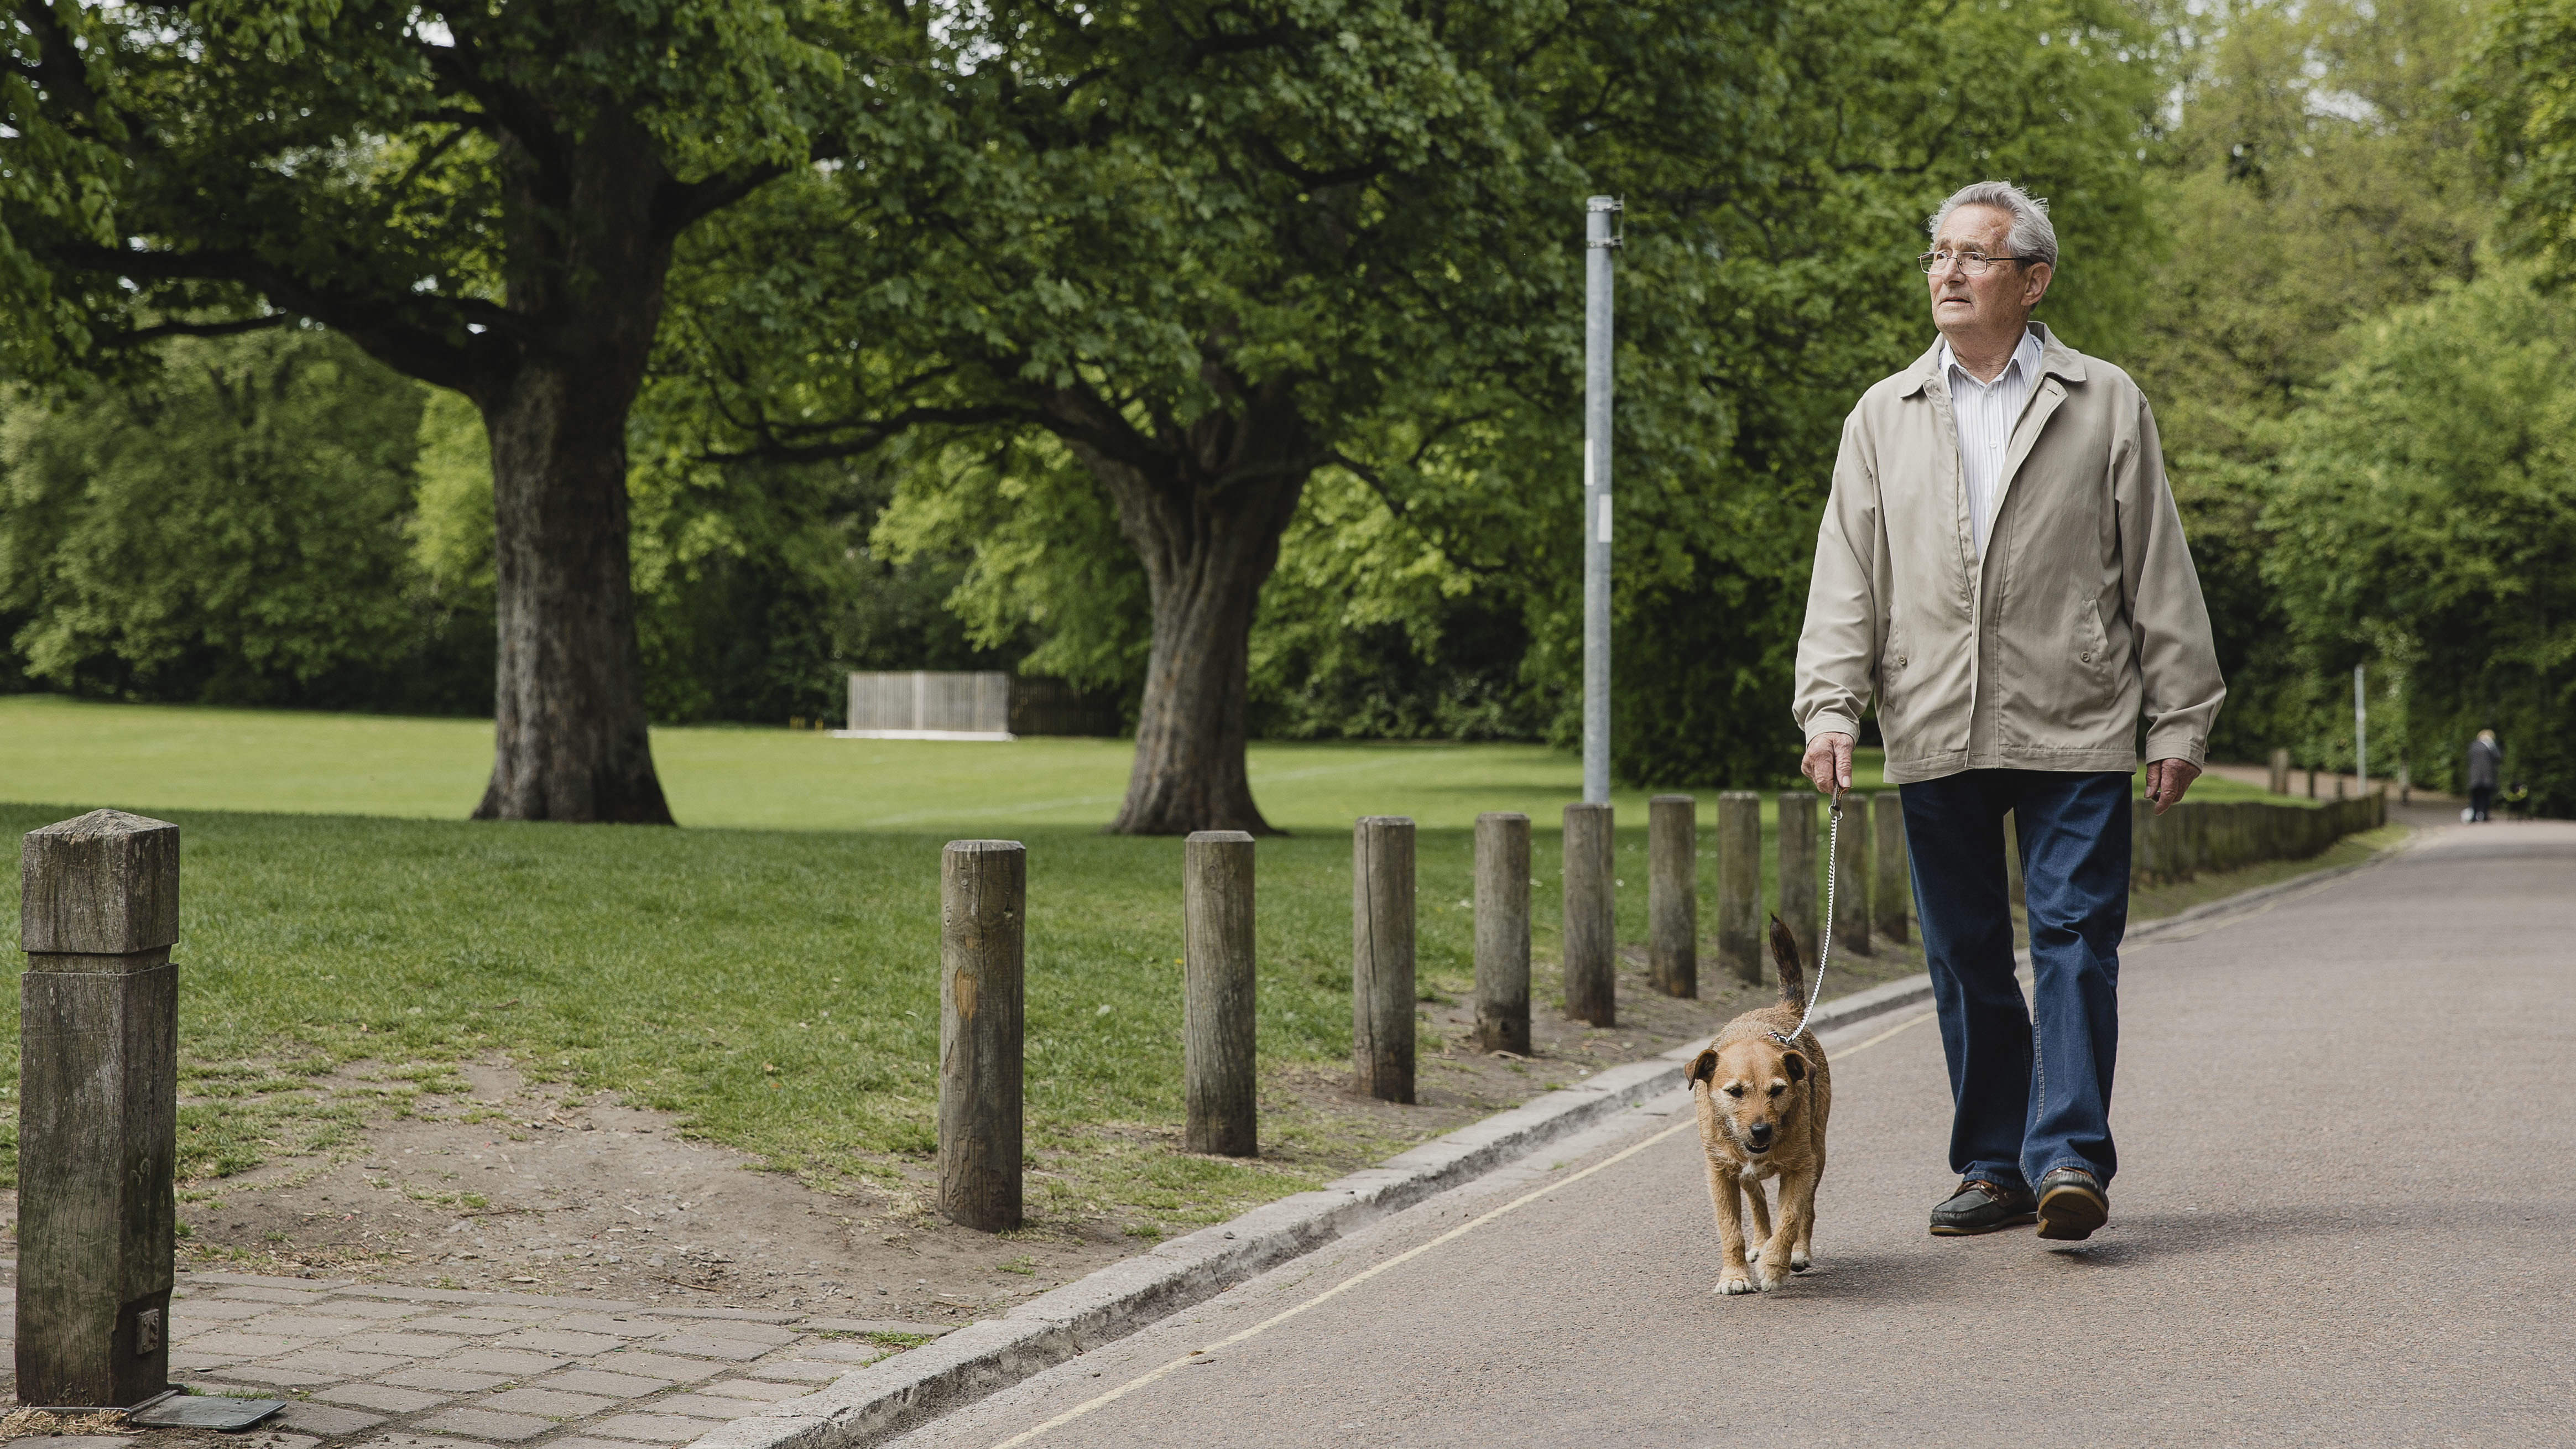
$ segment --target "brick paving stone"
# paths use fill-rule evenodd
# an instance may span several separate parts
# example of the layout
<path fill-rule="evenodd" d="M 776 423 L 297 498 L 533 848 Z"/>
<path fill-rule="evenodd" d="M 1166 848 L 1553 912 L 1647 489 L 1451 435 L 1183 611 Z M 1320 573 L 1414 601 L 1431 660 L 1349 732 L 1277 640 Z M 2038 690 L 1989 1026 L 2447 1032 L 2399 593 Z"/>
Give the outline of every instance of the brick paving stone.
<path fill-rule="evenodd" d="M 217 1354 L 197 1354 L 186 1348 L 174 1347 L 170 1359 L 171 1368 L 178 1371 L 200 1371 L 218 1369 L 239 1361 L 238 1356 Z"/>
<path fill-rule="evenodd" d="M 759 1343 L 772 1347 L 788 1344 L 804 1336 L 801 1330 L 755 1321 L 725 1321 L 720 1323 L 700 1323 L 692 1326 L 693 1332 L 724 1339 Z"/>
<path fill-rule="evenodd" d="M 602 1394 L 620 1398 L 640 1397 L 671 1387 L 673 1381 L 666 1378 L 629 1375 L 590 1369 L 574 1369 L 551 1375 L 539 1381 L 537 1386 L 581 1393 Z"/>
<path fill-rule="evenodd" d="M 221 1370 L 226 1376 L 286 1388 L 309 1387 L 338 1381 L 347 1375 L 267 1366 L 233 1366 Z M 173 1354 L 174 1365 L 179 1356 Z"/>
<path fill-rule="evenodd" d="M 571 1436 L 549 1440 L 544 1449 L 634 1449 L 631 1442 Z"/>
<path fill-rule="evenodd" d="M 273 1313 L 252 1323 L 243 1324 L 238 1331 L 291 1336 L 309 1340 L 336 1340 L 352 1333 L 371 1331 L 375 1326 L 351 1320 L 318 1316 L 315 1312 L 290 1310 Z"/>
<path fill-rule="evenodd" d="M 510 1381 L 516 1376 L 463 1371 L 431 1364 L 381 1376 L 379 1382 L 393 1385 L 454 1393 L 476 1393 Z"/>
<path fill-rule="evenodd" d="M 809 1318 L 802 1321 L 807 1330 L 863 1333 L 882 1332 L 938 1337 L 954 1330 L 959 1325 L 922 1323 L 914 1321 L 828 1318 Z"/>
<path fill-rule="evenodd" d="M 562 1365 L 562 1360 L 545 1354 L 495 1349 L 469 1349 L 438 1361 L 437 1366 L 479 1372 L 496 1372 L 516 1377 L 540 1373 Z"/>
<path fill-rule="evenodd" d="M 262 1302 L 199 1298 L 175 1300 L 170 1315 L 174 1333 L 183 1324 L 192 1321 L 211 1322 L 245 1319 L 276 1311 L 278 1305 Z"/>
<path fill-rule="evenodd" d="M 49 1449 L 122 1449 L 134 1441 L 129 1437 L 115 1436 L 66 1435 L 49 1437 L 45 1441 Z"/>
<path fill-rule="evenodd" d="M 405 1360 L 397 1356 L 356 1352 L 340 1349 L 310 1349 L 279 1359 L 278 1366 L 296 1370 L 330 1374 L 341 1378 L 374 1376 L 405 1365 Z"/>
<path fill-rule="evenodd" d="M 396 1432 L 368 1442 L 358 1449 L 488 1449 L 487 1445 L 466 1441 L 402 1432 Z"/>
<path fill-rule="evenodd" d="M 377 1383 L 351 1383 L 317 1391 L 313 1396 L 317 1400 L 382 1410 L 389 1413 L 411 1413 L 445 1402 L 452 1396 Z"/>
<path fill-rule="evenodd" d="M 740 1379 L 724 1381 L 704 1387 L 698 1392 L 765 1402 L 774 1402 L 802 1396 L 810 1392 L 809 1388 L 799 1385 Z"/>
<path fill-rule="evenodd" d="M 475 1304 L 455 1309 L 455 1316 L 516 1323 L 540 1322 L 560 1315 L 561 1310 L 520 1305 L 488 1304 Z"/>
<path fill-rule="evenodd" d="M 308 1306 L 321 1301 L 328 1296 L 326 1291 L 299 1288 L 293 1289 L 260 1285 L 234 1285 L 221 1288 L 217 1295 L 218 1299 L 260 1301 L 278 1304 L 287 1304 Z"/>
<path fill-rule="evenodd" d="M 197 1336 L 189 1342 L 188 1348 L 199 1356 L 222 1355 L 234 1360 L 272 1358 L 307 1346 L 316 1340 L 311 1336 L 286 1336 L 261 1334 L 236 1330 L 226 1330 Z"/>
<path fill-rule="evenodd" d="M 677 1325 L 652 1321 L 641 1317 L 617 1316 L 595 1313 L 573 1313 L 546 1324 L 547 1330 L 603 1334 L 628 1339 L 656 1337 L 673 1331 Z"/>
<path fill-rule="evenodd" d="M 812 1383 L 826 1383 L 854 1370 L 852 1365 L 839 1363 L 792 1361 L 762 1362 L 747 1371 L 754 1376 L 766 1379 Z"/>
<path fill-rule="evenodd" d="M 335 1298 L 312 1307 L 311 1313 L 333 1317 L 384 1320 L 397 1319 L 428 1311 L 428 1305 L 368 1299 Z"/>
<path fill-rule="evenodd" d="M 257 1428 L 228 1436 L 228 1443 L 240 1449 L 311 1449 L 320 1441 L 314 1436 Z"/>
<path fill-rule="evenodd" d="M 675 1357 L 664 1353 L 628 1349 L 623 1351 L 601 1356 L 592 1362 L 593 1367 L 613 1372 L 660 1377 L 683 1383 L 698 1381 L 724 1371 L 725 1365 L 698 1360 Z"/>
<path fill-rule="evenodd" d="M 499 1347 L 533 1349 L 570 1356 L 578 1356 L 599 1353 L 623 1346 L 624 1340 L 604 1335 L 560 1332 L 546 1328 L 524 1328 L 493 1341 Z"/>
<path fill-rule="evenodd" d="M 690 1332 L 655 1341 L 654 1347 L 659 1351 L 740 1362 L 758 1358 L 774 1345 L 740 1339 L 714 1337 L 704 1333 Z"/>
<path fill-rule="evenodd" d="M 755 1415 L 767 1406 L 761 1401 L 722 1397 L 701 1393 L 679 1395 L 655 1401 L 650 1407 L 657 1413 L 685 1415 L 691 1417 L 722 1421 Z"/>
<path fill-rule="evenodd" d="M 309 1402 L 292 1402 L 269 1422 L 294 1431 L 329 1436 L 352 1434 L 385 1422 L 384 1416 Z"/>
<path fill-rule="evenodd" d="M 197 1270 L 180 1273 L 178 1287 L 192 1290 L 209 1287 L 239 1286 L 268 1289 L 279 1289 L 307 1293 L 327 1293 L 352 1287 L 356 1280 L 322 1280 L 318 1276 L 290 1277 L 273 1274 L 252 1275 Z"/>
<path fill-rule="evenodd" d="M 683 1417 L 646 1414 L 630 1414 L 583 1426 L 592 1434 L 618 1439 L 650 1443 L 686 1443 L 706 1432 L 709 1426 L 706 1421 Z"/>
<path fill-rule="evenodd" d="M 498 1442 L 514 1442 L 533 1437 L 554 1427 L 551 1421 L 540 1418 L 487 1411 L 473 1408 L 453 1408 L 417 1421 L 418 1427 L 443 1434 L 461 1435 Z"/>
<path fill-rule="evenodd" d="M 342 1341 L 346 1347 L 361 1352 L 393 1354 L 414 1357 L 436 1357 L 467 1346 L 465 1339 L 404 1332 L 384 1332 L 380 1331 L 352 1336 Z"/>
<path fill-rule="evenodd" d="M 773 1324 L 790 1324 L 798 1321 L 804 1316 L 798 1313 L 734 1308 L 680 1308 L 657 1306 L 649 1310 L 659 1316 L 696 1319 L 716 1319 Z"/>
<path fill-rule="evenodd" d="M 536 1414 L 560 1420 L 585 1417 L 617 1407 L 620 1402 L 614 1398 L 564 1392 L 546 1388 L 520 1387 L 497 1394 L 477 1402 L 477 1407 L 516 1413 Z"/>
<path fill-rule="evenodd" d="M 809 1360 L 849 1363 L 871 1363 L 884 1356 L 888 1349 L 866 1342 L 822 1341 L 797 1345 L 781 1351 L 781 1355 Z"/>
<path fill-rule="evenodd" d="M 508 1332 L 518 1325 L 516 1320 L 468 1317 L 460 1312 L 410 1320 L 402 1325 L 403 1331 L 481 1336 Z"/>

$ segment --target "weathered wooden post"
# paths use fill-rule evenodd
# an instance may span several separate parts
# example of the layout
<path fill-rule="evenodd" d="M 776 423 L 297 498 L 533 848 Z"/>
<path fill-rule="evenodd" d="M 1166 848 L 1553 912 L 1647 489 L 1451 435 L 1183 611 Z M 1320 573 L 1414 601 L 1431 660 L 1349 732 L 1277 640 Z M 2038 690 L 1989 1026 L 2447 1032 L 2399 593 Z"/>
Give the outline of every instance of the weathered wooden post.
<path fill-rule="evenodd" d="M 1023 1112 L 1025 849 L 1019 842 L 996 840 L 949 841 L 942 855 L 941 970 L 941 1034 L 938 1115 L 938 1204 L 944 1215 L 966 1227 L 988 1231 L 1015 1229 L 1023 1224 Z"/>
<path fill-rule="evenodd" d="M 1239 831 L 1203 831 L 1190 834 L 1185 841 L 1184 926 L 1184 1051 L 1186 1118 L 1184 1148 L 1191 1152 L 1243 1157 L 1257 1156 L 1255 989 L 1255 844 L 1252 835 Z"/>
<path fill-rule="evenodd" d="M 1778 804 L 1777 868 L 1780 918 L 1789 926 L 1805 963 L 1812 970 L 1817 958 L 1819 920 L 1816 821 L 1817 794 L 1812 790 L 1802 789 L 1781 793 Z"/>
<path fill-rule="evenodd" d="M 1759 986 L 1763 977 L 1759 796 L 1751 791 L 1729 791 L 1718 796 L 1718 816 L 1720 891 L 1717 928 L 1717 946 L 1720 964 L 1736 981 Z"/>
<path fill-rule="evenodd" d="M 1901 794 L 1891 789 L 1871 798 L 1875 876 L 1873 899 L 1877 929 L 1891 944 L 1904 944 L 1909 938 L 1909 912 L 1912 900 Z"/>
<path fill-rule="evenodd" d="M 1528 1055 L 1531 1050 L 1529 997 L 1531 888 L 1530 819 L 1525 813 L 1488 812 L 1478 815 L 1474 837 L 1474 895 L 1477 1040 L 1480 1049 Z"/>
<path fill-rule="evenodd" d="M 111 810 L 101 810 L 28 833 L 23 839 L 21 945 L 29 960 L 22 982 L 16 1391 L 23 1404 L 131 1408 L 169 1388 L 168 1308 L 174 1281 L 177 975 L 169 957 L 178 934 L 179 829 L 173 824 Z"/>
<path fill-rule="evenodd" d="M 2277 748 L 2270 752 L 2267 785 L 2270 793 L 2285 795 L 2290 793 L 2291 760 L 2289 749 Z"/>
<path fill-rule="evenodd" d="M 1616 1025 L 1615 905 L 1613 807 L 1605 803 L 1575 803 L 1563 807 L 1563 934 L 1562 971 L 1566 1018 L 1599 1027 Z"/>
<path fill-rule="evenodd" d="M 1695 802 L 1691 795 L 1657 795 L 1650 799 L 1648 901 L 1650 982 L 1666 995 L 1687 999 L 1697 997 L 1697 870 Z"/>
<path fill-rule="evenodd" d="M 1839 830 L 1830 832 L 1833 854 L 1833 934 L 1836 951 L 1848 950 L 1860 955 L 1872 955 L 1870 883 L 1868 873 L 1869 826 L 1866 800 L 1856 794 L 1848 796 Z"/>
<path fill-rule="evenodd" d="M 1382 1100 L 1409 1104 L 1415 1100 L 1416 1036 L 1416 910 L 1415 825 L 1407 816 L 1360 817 L 1354 828 L 1353 959 L 1354 1083 L 1357 1092 Z"/>

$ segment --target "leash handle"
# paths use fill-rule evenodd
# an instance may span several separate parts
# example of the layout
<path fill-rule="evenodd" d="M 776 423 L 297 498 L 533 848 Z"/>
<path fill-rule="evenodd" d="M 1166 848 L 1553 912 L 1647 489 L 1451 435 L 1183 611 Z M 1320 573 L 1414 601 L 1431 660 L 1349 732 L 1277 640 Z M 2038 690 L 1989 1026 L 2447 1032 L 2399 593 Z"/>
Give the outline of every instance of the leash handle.
<path fill-rule="evenodd" d="M 1798 1038 L 1804 1035 L 1820 996 L 1826 963 L 1830 956 L 1838 859 L 1838 836 L 1847 790 L 1838 788 L 1833 794 L 1829 812 L 1829 833 L 1827 862 L 1827 901 L 1820 942 L 1820 953 L 1800 1023 L 1786 1036 L 1774 1030 L 1770 1035 L 1783 1044 L 1795 1048 Z"/>

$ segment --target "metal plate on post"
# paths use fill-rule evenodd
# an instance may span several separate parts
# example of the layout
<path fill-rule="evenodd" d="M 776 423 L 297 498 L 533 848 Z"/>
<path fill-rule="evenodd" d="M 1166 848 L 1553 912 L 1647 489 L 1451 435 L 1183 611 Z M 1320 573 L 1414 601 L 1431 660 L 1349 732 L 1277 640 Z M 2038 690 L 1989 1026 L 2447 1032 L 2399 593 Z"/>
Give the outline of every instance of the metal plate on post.
<path fill-rule="evenodd" d="M 150 1428 L 189 1428 L 235 1431 L 247 1428 L 286 1407 L 286 1401 L 172 1393 L 128 1415 L 126 1425 Z"/>

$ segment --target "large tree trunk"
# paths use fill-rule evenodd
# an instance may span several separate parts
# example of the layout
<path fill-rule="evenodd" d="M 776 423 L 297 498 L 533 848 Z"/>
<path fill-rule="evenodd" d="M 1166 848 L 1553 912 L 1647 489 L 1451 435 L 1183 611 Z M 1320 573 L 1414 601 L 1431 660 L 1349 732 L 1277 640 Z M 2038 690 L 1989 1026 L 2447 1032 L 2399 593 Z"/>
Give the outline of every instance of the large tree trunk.
<path fill-rule="evenodd" d="M 502 169 L 512 234 L 509 311 L 524 321 L 526 342 L 477 395 L 490 439 L 494 475 L 498 646 L 494 769 L 476 818 L 672 824 L 651 756 L 630 573 L 626 427 L 657 328 L 671 249 L 668 225 L 654 213 L 655 191 L 666 176 L 648 136 L 630 120 L 602 117 L 562 156 L 544 161 L 505 144 Z"/>
<path fill-rule="evenodd" d="M 1213 414 L 1187 429 L 1181 446 L 1170 455 L 1116 457 L 1077 437 L 1067 441 L 1112 494 L 1123 534 L 1145 564 L 1152 610 L 1152 643 L 1129 788 L 1111 832 L 1157 836 L 1220 829 L 1270 833 L 1249 790 L 1246 766 L 1249 633 L 1258 601 L 1308 476 L 1320 462 L 1284 384 L 1253 397 L 1241 412 Z"/>

